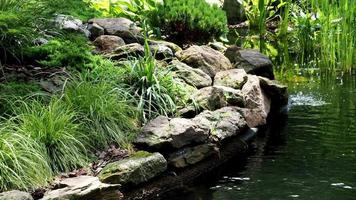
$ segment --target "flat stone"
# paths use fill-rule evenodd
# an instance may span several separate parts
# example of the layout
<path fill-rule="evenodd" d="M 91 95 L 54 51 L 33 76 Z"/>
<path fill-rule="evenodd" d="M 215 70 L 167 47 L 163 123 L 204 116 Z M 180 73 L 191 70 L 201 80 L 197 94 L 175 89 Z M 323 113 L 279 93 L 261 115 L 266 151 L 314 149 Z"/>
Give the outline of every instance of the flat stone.
<path fill-rule="evenodd" d="M 142 146 L 156 149 L 167 148 L 178 148 L 195 143 L 202 143 L 207 140 L 208 136 L 208 130 L 203 127 L 189 119 L 179 118 L 175 118 L 171 119 L 164 116 L 160 116 L 150 121 L 143 129 L 143 133 L 139 134 L 134 143 L 139 146 Z"/>
<path fill-rule="evenodd" d="M 207 143 L 209 144 L 196 145 L 198 146 L 184 148 L 172 153 L 168 156 L 168 164 L 176 168 L 183 168 L 197 163 L 213 155 L 218 153 L 218 148 L 213 144 Z"/>
<path fill-rule="evenodd" d="M 222 71 L 217 73 L 214 78 L 214 86 L 223 86 L 230 87 L 236 89 L 241 89 L 244 84 L 246 83 L 247 79 L 247 74 L 244 69 L 230 69 L 232 70 Z"/>
<path fill-rule="evenodd" d="M 120 47 L 125 45 L 125 43 L 123 39 L 117 36 L 111 35 L 102 35 L 98 37 L 93 42 L 99 52 L 104 53 L 111 53 L 116 49 Z"/>
<path fill-rule="evenodd" d="M 115 49 L 114 52 L 106 55 L 105 56 L 112 59 L 116 60 L 125 59 L 131 56 L 136 57 L 143 56 L 144 54 L 144 47 L 141 45 L 137 43 L 133 43 L 122 46 L 121 46 Z"/>
<path fill-rule="evenodd" d="M 194 68 L 196 68 L 200 69 L 211 77 L 213 78 L 217 72 L 232 69 L 233 67 L 231 63 L 222 53 L 211 48 L 207 46 L 201 46 L 193 45 L 187 49 L 176 53 L 177 58 L 181 61 L 185 63 Z"/>
<path fill-rule="evenodd" d="M 77 177 L 64 179 L 58 183 L 60 188 L 52 190 L 46 192 L 42 200 L 73 200 L 71 199 L 80 200 L 112 200 L 123 199 L 123 196 L 118 190 L 120 186 L 119 184 L 107 184 L 100 182 L 98 177 L 86 176 L 81 176 Z"/>
<path fill-rule="evenodd" d="M 201 88 L 205 87 L 210 86 L 212 85 L 212 81 L 211 77 L 199 69 L 193 68 L 184 63 L 181 62 L 177 60 L 173 60 L 171 63 L 174 73 L 178 78 L 182 79 L 187 83 L 197 88 Z"/>
<path fill-rule="evenodd" d="M 163 156 L 159 153 L 137 152 L 137 153 L 128 158 L 115 162 L 111 163 L 104 167 L 98 176 L 102 182 L 114 184 L 120 184 L 128 186 L 131 185 L 137 185 L 141 183 L 146 182 L 151 179 L 157 176 L 163 172 L 167 169 L 167 162 Z"/>
<path fill-rule="evenodd" d="M 21 191 L 16 190 L 12 190 L 14 191 L 11 191 L 0 193 L 0 200 L 33 200 L 32 196 L 29 193 Z"/>
<path fill-rule="evenodd" d="M 92 24 L 88 24 L 87 29 L 90 33 L 90 37 L 91 39 L 95 39 L 100 36 L 105 34 L 105 32 L 104 28 L 103 28 L 97 24 L 95 23 L 90 23 Z"/>

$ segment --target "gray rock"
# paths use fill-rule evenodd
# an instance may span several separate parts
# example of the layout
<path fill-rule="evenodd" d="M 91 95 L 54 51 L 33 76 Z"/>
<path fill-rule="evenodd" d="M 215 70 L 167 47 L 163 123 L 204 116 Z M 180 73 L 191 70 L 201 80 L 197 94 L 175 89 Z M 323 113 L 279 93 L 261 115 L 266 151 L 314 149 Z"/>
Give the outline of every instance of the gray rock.
<path fill-rule="evenodd" d="M 210 132 L 210 136 L 213 141 L 221 141 L 225 139 L 239 134 L 243 132 L 247 127 L 246 122 L 244 118 L 240 113 L 240 109 L 237 107 L 225 107 L 214 111 L 210 111 L 206 110 L 191 120 L 197 123 L 204 127 L 209 128 Z"/>
<path fill-rule="evenodd" d="M 240 3 L 243 1 L 235 0 L 224 0 L 223 6 L 223 10 L 227 11 L 226 12 L 227 17 L 229 25 L 230 24 L 237 24 L 246 20 L 246 17 L 244 9 L 242 4 Z"/>
<path fill-rule="evenodd" d="M 168 47 L 164 45 L 158 44 L 151 44 L 153 45 L 149 45 L 150 50 L 154 56 L 158 59 L 161 59 L 172 58 L 174 55 L 173 51 Z"/>
<path fill-rule="evenodd" d="M 111 35 L 101 35 L 95 39 L 93 43 L 98 48 L 96 49 L 102 53 L 110 53 L 112 52 L 119 47 L 126 45 L 123 39 L 117 36 Z"/>
<path fill-rule="evenodd" d="M 251 49 L 239 49 L 239 47 L 232 45 L 234 46 L 231 46 L 226 50 L 225 55 L 233 64 L 235 68 L 240 68 L 245 70 L 248 74 L 252 74 L 265 77 L 270 79 L 274 79 L 273 69 L 273 65 L 269 58 L 266 56 L 260 53 L 259 51 Z"/>
<path fill-rule="evenodd" d="M 177 45 L 173 43 L 167 41 L 159 40 L 150 40 L 148 41 L 150 45 L 162 45 L 167 47 L 171 49 L 174 55 L 177 51 L 178 52 L 183 50 Z"/>
<path fill-rule="evenodd" d="M 21 191 L 16 190 L 12 190 L 14 191 L 11 191 L 0 193 L 0 200 L 33 200 L 32 196 L 29 193 Z"/>
<path fill-rule="evenodd" d="M 210 86 L 212 85 L 212 81 L 211 77 L 199 69 L 193 68 L 187 65 L 186 64 L 176 60 L 172 60 L 171 64 L 173 68 L 175 76 L 176 76 L 181 79 L 182 79 L 187 83 L 197 88 L 201 88 L 205 87 Z"/>
<path fill-rule="evenodd" d="M 202 127 L 198 124 L 189 119 L 179 118 L 175 118 L 171 119 L 164 116 L 160 116 L 150 121 L 143 129 L 143 133 L 139 134 L 135 141 L 135 145 L 148 147 L 156 149 L 169 148 L 178 148 L 195 143 L 202 143 L 207 140 L 208 136 L 208 130 L 204 127 Z"/>
<path fill-rule="evenodd" d="M 56 26 L 61 29 L 64 30 L 76 32 L 80 32 L 84 34 L 88 37 L 89 37 L 90 33 L 83 24 L 81 20 L 77 19 L 72 16 L 59 14 L 58 16 L 57 14 L 54 21 Z"/>
<path fill-rule="evenodd" d="M 214 86 L 223 86 L 230 87 L 236 89 L 241 89 L 244 84 L 246 83 L 247 79 L 247 74 L 244 69 L 232 69 L 230 70 L 218 72 L 214 78 Z"/>
<path fill-rule="evenodd" d="M 207 143 L 209 144 L 196 145 L 198 146 L 184 148 L 172 153 L 168 156 L 168 164 L 176 168 L 183 168 L 197 163 L 213 155 L 218 153 L 218 149 L 215 144 L 211 144 Z"/>
<path fill-rule="evenodd" d="M 118 36 L 124 39 L 126 43 L 132 43 L 136 42 L 141 43 L 143 42 L 143 36 L 141 33 L 141 28 L 140 28 L 132 21 L 128 19 L 124 18 L 120 17 L 122 18 L 103 18 L 99 19 L 97 18 L 89 20 L 89 24 L 91 24 L 95 23 L 101 27 L 105 30 L 105 34 Z"/>
<path fill-rule="evenodd" d="M 163 172 L 167 169 L 167 162 L 163 156 L 158 153 L 138 152 L 131 157 L 115 162 L 111 163 L 104 167 L 104 169 L 100 172 L 99 177 L 102 182 L 115 184 L 130 185 L 137 185 L 141 183 L 146 182 L 151 179 L 157 176 Z"/>
<path fill-rule="evenodd" d="M 241 91 L 232 88 L 221 86 L 209 86 L 211 87 L 206 87 L 199 90 L 195 93 L 191 97 L 193 101 L 197 104 L 197 107 L 201 109 L 214 110 L 227 106 L 244 106 L 244 99 L 242 94 Z"/>
<path fill-rule="evenodd" d="M 230 61 L 221 53 L 207 46 L 199 46 L 193 45 L 187 49 L 176 53 L 177 58 L 181 61 L 185 63 L 194 68 L 196 68 L 200 69 L 211 77 L 213 78 L 217 72 L 227 70 L 232 68 L 232 65 Z"/>
<path fill-rule="evenodd" d="M 89 25 L 88 23 L 87 29 L 90 33 L 90 38 L 93 39 L 94 39 L 100 36 L 105 34 L 105 32 L 104 28 L 103 28 L 97 24 L 95 23 L 90 23 Z"/>
<path fill-rule="evenodd" d="M 144 54 L 144 47 L 141 45 L 137 43 L 133 43 L 122 46 L 121 46 L 115 49 L 113 53 L 108 54 L 105 56 L 115 60 L 125 59 L 131 56 L 136 57 L 145 55 Z"/>
<path fill-rule="evenodd" d="M 214 49 L 222 53 L 224 53 L 226 51 L 227 47 L 225 47 L 225 45 L 221 42 L 211 42 L 207 45 Z"/>
<path fill-rule="evenodd" d="M 269 97 L 265 94 L 260 85 L 260 80 L 257 76 L 253 75 L 248 75 L 248 79 L 246 83 L 244 85 L 241 91 L 244 97 L 245 107 L 249 109 L 250 109 L 250 111 L 246 111 L 245 116 L 246 118 L 251 120 L 247 120 L 250 127 L 255 127 L 266 124 L 267 117 L 270 111 L 271 101 Z M 247 116 L 246 114 L 252 115 L 252 117 Z"/>
<path fill-rule="evenodd" d="M 262 77 L 259 77 L 261 87 L 265 92 L 271 99 L 272 103 L 273 106 L 277 106 L 280 107 L 288 104 L 288 95 L 287 86 L 281 84 L 274 80 L 270 80 L 266 78 Z"/>
<path fill-rule="evenodd" d="M 61 187 L 57 189 L 46 192 L 42 200 L 110 200 L 123 199 L 123 195 L 117 189 L 121 186 L 118 184 L 107 184 L 100 182 L 98 177 L 86 176 L 81 176 L 73 178 L 68 178 L 61 181 L 57 184 Z"/>

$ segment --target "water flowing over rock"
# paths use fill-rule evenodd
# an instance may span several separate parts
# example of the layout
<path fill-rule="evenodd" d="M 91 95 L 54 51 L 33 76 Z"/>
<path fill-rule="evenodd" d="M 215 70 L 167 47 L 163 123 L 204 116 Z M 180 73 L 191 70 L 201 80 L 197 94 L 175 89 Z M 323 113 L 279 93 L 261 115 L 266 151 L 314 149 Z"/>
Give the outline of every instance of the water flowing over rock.
<path fill-rule="evenodd" d="M 201 46 L 193 45 L 187 49 L 176 53 L 177 58 L 181 61 L 185 63 L 194 68 L 196 68 L 200 69 L 211 77 L 213 78 L 217 72 L 227 70 L 232 68 L 232 65 L 230 61 L 221 53 L 207 46 Z"/>
<path fill-rule="evenodd" d="M 33 200 L 32 196 L 28 193 L 22 191 L 14 190 L 12 191 L 11 191 L 0 193 L 0 200 Z"/>
<path fill-rule="evenodd" d="M 73 200 L 71 199 L 80 200 L 94 199 L 97 200 L 114 200 L 123 199 L 123 195 L 117 189 L 121 186 L 117 184 L 107 184 L 100 182 L 98 177 L 86 176 L 78 176 L 80 177 L 68 178 L 63 180 L 58 183 L 59 188 L 50 191 L 46 193 L 42 200 Z"/>
<path fill-rule="evenodd" d="M 182 79 L 187 83 L 197 88 L 201 88 L 210 86 L 212 85 L 212 81 L 211 77 L 199 69 L 193 68 L 187 65 L 186 64 L 176 60 L 173 60 L 171 63 L 172 66 L 175 74 L 178 78 Z"/>
<path fill-rule="evenodd" d="M 191 98 L 192 98 L 199 108 L 200 109 L 214 110 L 227 106 L 240 106 L 244 107 L 244 99 L 242 94 L 240 90 L 236 90 L 232 88 L 221 86 L 209 86 L 211 87 L 206 87 L 199 90 L 193 94 Z"/>
<path fill-rule="evenodd" d="M 100 36 L 94 40 L 94 44 L 97 48 L 97 50 L 103 53 L 110 53 L 112 52 L 119 47 L 124 46 L 125 44 L 124 40 L 121 38 L 117 36 L 111 35 L 102 35 Z"/>
<path fill-rule="evenodd" d="M 94 24 L 94 23 L 101 27 L 105 30 L 105 34 L 110 35 L 115 35 L 120 37 L 124 39 L 126 43 L 133 43 L 135 42 L 142 43 L 143 39 L 143 37 L 141 33 L 141 28 L 140 28 L 132 21 L 128 19 L 124 18 L 120 17 L 122 18 L 100 18 L 102 19 L 97 18 L 89 20 L 88 24 Z"/>
<path fill-rule="evenodd" d="M 235 68 L 237 68 L 244 69 L 248 74 L 252 74 L 265 77 L 270 79 L 274 79 L 273 69 L 273 65 L 269 58 L 266 56 L 260 53 L 259 51 L 251 49 L 241 49 L 238 47 L 234 45 L 232 45 L 226 50 L 225 55 L 233 64 Z"/>
<path fill-rule="evenodd" d="M 189 119 L 179 118 L 175 118 L 171 119 L 164 116 L 160 116 L 150 121 L 144 128 L 143 133 L 139 134 L 135 142 L 138 146 L 143 146 L 156 149 L 159 149 L 167 147 L 172 148 L 180 148 L 187 145 L 194 143 L 202 143 L 207 140 L 208 136 L 208 131 L 206 127 L 202 127 L 198 124 Z"/>
<path fill-rule="evenodd" d="M 158 153 L 138 152 L 131 157 L 119 161 L 108 164 L 101 172 L 98 176 L 102 182 L 115 184 L 130 185 L 137 185 L 141 183 L 145 182 L 149 180 L 163 172 L 167 169 L 167 162 L 163 156 Z"/>
<path fill-rule="evenodd" d="M 214 78 L 214 86 L 223 86 L 230 87 L 236 89 L 241 89 L 244 84 L 246 83 L 247 79 L 247 74 L 244 69 L 232 69 L 230 70 L 218 72 Z"/>

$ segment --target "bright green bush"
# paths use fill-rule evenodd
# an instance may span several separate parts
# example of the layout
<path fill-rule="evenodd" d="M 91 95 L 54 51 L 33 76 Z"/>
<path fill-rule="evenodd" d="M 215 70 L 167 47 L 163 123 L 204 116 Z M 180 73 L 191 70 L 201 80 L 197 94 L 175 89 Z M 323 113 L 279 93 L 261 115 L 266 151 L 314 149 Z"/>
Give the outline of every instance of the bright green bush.
<path fill-rule="evenodd" d="M 203 0 L 164 0 L 164 4 L 159 4 L 157 9 L 152 11 L 148 19 L 149 24 L 154 27 L 159 27 L 163 35 L 166 35 L 170 39 L 180 44 L 192 42 L 205 42 L 214 37 L 218 37 L 222 36 L 228 32 L 227 25 L 227 20 L 225 12 L 215 5 L 211 6 Z"/>

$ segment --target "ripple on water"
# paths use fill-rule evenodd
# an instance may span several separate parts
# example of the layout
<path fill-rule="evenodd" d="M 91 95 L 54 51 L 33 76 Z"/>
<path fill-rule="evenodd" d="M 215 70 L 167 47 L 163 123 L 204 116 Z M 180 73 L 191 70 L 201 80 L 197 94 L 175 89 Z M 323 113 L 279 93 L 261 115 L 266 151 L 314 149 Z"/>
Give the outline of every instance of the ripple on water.
<path fill-rule="evenodd" d="M 292 95 L 290 95 L 289 106 L 289 107 L 296 106 L 322 106 L 327 104 L 327 102 L 326 102 L 320 98 L 318 98 L 310 94 L 304 94 L 303 92 L 299 92 L 299 93 Z"/>

